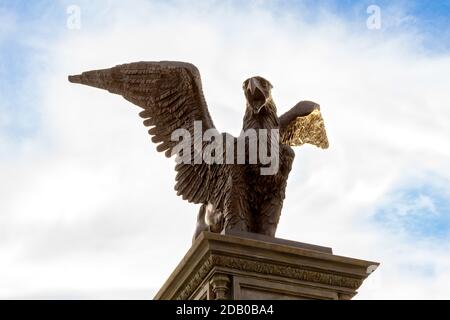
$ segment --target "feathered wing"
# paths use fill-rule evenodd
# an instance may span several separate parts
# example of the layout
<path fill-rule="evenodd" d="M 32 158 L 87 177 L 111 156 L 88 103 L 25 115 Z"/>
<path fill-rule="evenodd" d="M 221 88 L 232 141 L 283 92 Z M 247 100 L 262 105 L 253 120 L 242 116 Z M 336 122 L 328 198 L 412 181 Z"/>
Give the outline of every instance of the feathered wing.
<path fill-rule="evenodd" d="M 173 150 L 180 141 L 171 141 L 172 132 L 177 129 L 186 129 L 193 140 L 194 134 L 194 121 L 202 121 L 202 134 L 208 129 L 213 129 L 214 125 L 204 98 L 199 71 L 194 65 L 182 62 L 162 61 L 164 62 L 139 62 L 119 65 L 109 69 L 88 71 L 76 76 L 69 76 L 69 81 L 108 90 L 109 92 L 121 95 L 127 100 L 144 109 L 139 115 L 144 119 L 144 125 L 152 127 L 149 131 L 153 142 L 158 144 L 156 149 L 161 152 L 165 151 L 165 155 L 169 157 L 173 154 Z M 175 189 L 186 201 L 197 203 L 205 203 L 213 196 L 218 196 L 217 191 L 226 179 L 220 165 L 209 165 L 203 162 L 198 164 L 192 164 L 178 163 L 175 168 L 177 172 Z"/>
<path fill-rule="evenodd" d="M 280 139 L 281 143 L 293 146 L 299 146 L 308 143 L 324 149 L 328 148 L 329 145 L 323 119 L 320 112 L 320 106 L 314 102 L 308 101 L 301 101 L 288 111 L 279 117 L 280 127 Z"/>

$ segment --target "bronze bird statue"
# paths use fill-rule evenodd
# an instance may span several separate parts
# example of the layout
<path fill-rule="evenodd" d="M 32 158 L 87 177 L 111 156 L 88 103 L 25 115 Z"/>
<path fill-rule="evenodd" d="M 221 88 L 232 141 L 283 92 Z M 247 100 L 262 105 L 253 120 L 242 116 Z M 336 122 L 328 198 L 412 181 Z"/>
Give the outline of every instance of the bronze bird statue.
<path fill-rule="evenodd" d="M 271 94 L 272 86 L 270 82 L 258 76 L 247 79 L 243 84 L 244 93 L 247 100 L 241 136 L 235 138 L 228 134 L 216 134 L 214 139 L 205 139 L 195 146 L 195 142 L 188 144 L 188 149 L 180 147 L 180 139 L 174 139 L 174 133 L 177 129 L 189 134 L 196 139 L 210 131 L 217 131 L 211 118 L 202 90 L 202 85 L 198 69 L 191 63 L 163 61 L 161 62 L 139 62 L 119 65 L 109 69 L 97 70 L 84 72 L 80 75 L 69 76 L 69 81 L 107 90 L 112 93 L 121 95 L 127 100 L 144 109 L 139 114 L 144 120 L 144 125 L 150 127 L 149 133 L 159 152 L 164 152 L 167 157 L 176 156 L 177 162 L 175 166 L 176 174 L 175 190 L 184 200 L 201 205 L 198 215 L 194 239 L 204 230 L 215 232 L 240 231 L 257 233 L 274 237 L 282 209 L 287 181 L 295 154 L 291 147 L 307 143 L 311 143 L 323 148 L 329 147 L 318 104 L 308 101 L 301 101 L 286 113 L 279 117 Z M 268 155 L 278 163 L 270 173 L 263 173 L 263 169 L 274 165 L 266 160 Z M 215 147 L 209 150 L 214 161 L 206 161 L 202 152 L 215 143 Z M 227 142 L 216 142 L 222 138 Z M 263 148 L 267 154 L 263 157 Z"/>

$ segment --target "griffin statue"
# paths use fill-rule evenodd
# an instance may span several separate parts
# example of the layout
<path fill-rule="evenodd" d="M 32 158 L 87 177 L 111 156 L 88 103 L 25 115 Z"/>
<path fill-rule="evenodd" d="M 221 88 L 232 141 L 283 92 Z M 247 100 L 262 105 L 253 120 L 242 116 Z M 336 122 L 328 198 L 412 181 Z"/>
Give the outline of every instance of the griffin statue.
<path fill-rule="evenodd" d="M 193 64 L 181 62 L 161 61 L 163 62 L 139 62 L 120 65 L 107 69 L 84 72 L 80 75 L 69 76 L 69 81 L 103 89 L 121 96 L 144 110 L 139 114 L 144 120 L 144 125 L 150 127 L 149 133 L 153 142 L 158 144 L 156 149 L 169 157 L 176 155 L 176 177 L 175 190 L 184 200 L 201 205 L 198 216 L 194 240 L 201 231 L 208 230 L 213 232 L 244 231 L 262 234 L 274 237 L 282 209 L 287 181 L 295 154 L 291 146 L 298 146 L 307 142 L 323 148 L 329 147 L 319 105 L 309 101 L 302 101 L 278 118 L 276 106 L 271 95 L 272 86 L 270 82 L 258 76 L 247 79 L 243 84 L 244 93 L 247 100 L 241 135 L 236 138 L 226 133 L 215 135 L 215 139 L 204 139 L 200 143 L 200 149 L 190 142 L 187 148 L 180 148 L 180 139 L 174 139 L 174 133 L 177 129 L 190 134 L 195 139 L 211 130 L 216 131 L 203 94 L 199 71 Z M 277 161 L 276 170 L 263 174 L 262 169 L 268 167 L 267 156 L 263 158 L 263 149 Z M 215 143 L 215 148 L 209 148 L 214 161 L 208 161 L 201 152 Z M 260 151 L 252 158 L 251 153 L 257 149 Z M 218 142 L 222 136 L 227 143 Z M 226 162 L 217 160 L 227 158 Z M 243 151 L 244 157 L 238 158 Z M 257 133 L 252 136 L 249 132 Z"/>

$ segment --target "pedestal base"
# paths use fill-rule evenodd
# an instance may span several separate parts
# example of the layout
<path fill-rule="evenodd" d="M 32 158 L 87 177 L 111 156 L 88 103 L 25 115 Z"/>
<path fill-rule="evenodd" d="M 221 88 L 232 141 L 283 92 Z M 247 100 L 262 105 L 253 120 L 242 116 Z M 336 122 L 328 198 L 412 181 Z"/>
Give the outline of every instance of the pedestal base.
<path fill-rule="evenodd" d="M 332 254 L 331 248 L 323 247 L 248 233 L 219 234 L 203 232 L 196 240 L 185 256 L 155 297 L 155 299 L 172 300 L 211 300 L 230 299 L 234 300 L 247 299 L 253 300 L 264 299 L 351 299 L 368 275 L 376 269 L 379 263 L 338 256 Z"/>

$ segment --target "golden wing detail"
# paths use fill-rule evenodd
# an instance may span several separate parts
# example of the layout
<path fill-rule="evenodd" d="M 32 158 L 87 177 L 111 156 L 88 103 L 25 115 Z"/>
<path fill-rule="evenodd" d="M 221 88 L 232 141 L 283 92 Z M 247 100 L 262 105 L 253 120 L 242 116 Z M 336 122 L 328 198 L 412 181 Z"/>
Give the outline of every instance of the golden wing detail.
<path fill-rule="evenodd" d="M 314 145 L 323 149 L 328 149 L 329 144 L 324 123 L 320 110 L 316 109 L 312 111 L 312 112 L 305 116 L 297 117 L 289 123 L 282 133 L 281 140 L 282 143 L 292 146 L 300 146 L 306 143 Z"/>

